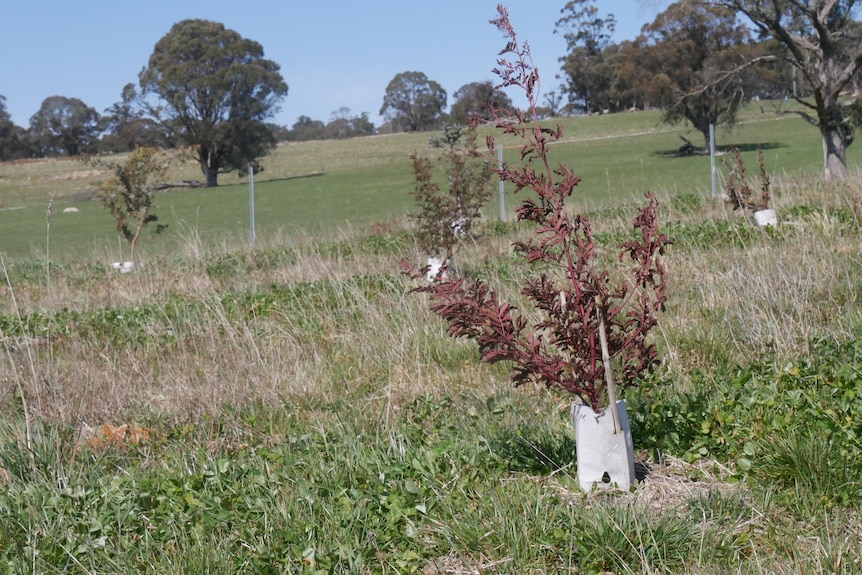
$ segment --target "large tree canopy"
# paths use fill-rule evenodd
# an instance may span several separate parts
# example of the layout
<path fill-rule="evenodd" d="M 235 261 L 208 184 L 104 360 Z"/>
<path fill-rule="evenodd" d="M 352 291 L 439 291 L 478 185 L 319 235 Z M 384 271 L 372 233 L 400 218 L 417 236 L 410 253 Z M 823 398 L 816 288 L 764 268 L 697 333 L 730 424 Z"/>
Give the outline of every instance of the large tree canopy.
<path fill-rule="evenodd" d="M 467 125 L 471 117 L 477 117 L 487 121 L 493 119 L 491 108 L 503 110 L 512 108 L 511 98 L 500 90 L 496 90 L 492 82 L 486 81 L 484 82 L 473 82 L 465 85 L 458 89 L 454 94 L 455 101 L 450 109 L 450 120 L 454 123 Z"/>
<path fill-rule="evenodd" d="M 748 29 L 739 22 L 735 12 L 726 8 L 683 0 L 672 4 L 651 23 L 643 27 L 639 62 L 648 79 L 646 83 L 647 96 L 652 104 L 659 105 L 665 112 L 664 120 L 673 123 L 685 119 L 704 135 L 705 143 L 709 145 L 710 125 L 734 124 L 738 107 L 746 97 L 745 63 L 751 59 L 753 50 Z"/>
<path fill-rule="evenodd" d="M 565 80 L 564 89 L 567 94 L 570 108 L 588 113 L 597 113 L 605 110 L 618 111 L 614 103 L 615 99 L 611 92 L 617 66 L 609 60 L 617 47 L 610 42 L 616 26 L 616 19 L 612 13 L 600 18 L 598 10 L 589 0 L 570 0 L 561 11 L 562 16 L 556 23 L 555 33 L 561 34 L 567 42 L 568 55 L 560 59 Z"/>
<path fill-rule="evenodd" d="M 408 71 L 396 75 L 386 88 L 383 105 L 380 112 L 392 125 L 395 131 L 420 131 L 434 127 L 436 121 L 442 113 L 447 104 L 447 94 L 440 84 L 427 78 L 423 72 Z"/>
<path fill-rule="evenodd" d="M 38 156 L 62 155 L 72 156 L 96 151 L 100 129 L 100 117 L 98 113 L 79 99 L 60 96 L 50 96 L 42 102 L 39 111 L 30 118 L 30 140 Z"/>
<path fill-rule="evenodd" d="M 846 149 L 852 140 L 852 134 L 849 128 L 845 106 L 849 101 L 841 95 L 851 84 L 862 66 L 862 36 L 854 19 L 859 4 L 858 0 L 700 0 L 706 4 L 728 8 L 745 15 L 760 33 L 781 43 L 785 50 L 779 56 L 796 69 L 812 95 L 812 99 L 797 98 L 810 112 L 804 116 L 819 128 L 823 142 L 825 176 L 831 179 L 843 180 L 847 177 Z"/>
<path fill-rule="evenodd" d="M 6 98 L 0 94 L 0 161 L 5 161 L 26 156 L 26 146 L 24 140 L 24 130 L 13 122 L 10 115 L 6 109 Z"/>
<path fill-rule="evenodd" d="M 170 144 L 165 128 L 151 118 L 144 117 L 144 112 L 136 105 L 137 97 L 137 91 L 133 83 L 127 83 L 122 90 L 121 101 L 115 103 L 104 111 L 102 115 L 102 126 L 103 134 L 100 148 L 102 151 L 119 152 L 133 151 L 138 147 L 166 147 Z"/>
<path fill-rule="evenodd" d="M 215 22 L 195 19 L 178 22 L 156 45 L 147 67 L 140 73 L 140 83 L 144 96 L 155 93 L 164 105 L 150 108 L 155 116 L 177 131 L 184 143 L 197 147 L 199 161 L 208 186 L 216 186 L 219 173 L 244 169 L 266 154 L 276 143 L 272 130 L 264 121 L 275 113 L 278 101 L 287 94 L 288 87 L 280 73 L 278 64 L 265 58 L 262 46 Z"/>

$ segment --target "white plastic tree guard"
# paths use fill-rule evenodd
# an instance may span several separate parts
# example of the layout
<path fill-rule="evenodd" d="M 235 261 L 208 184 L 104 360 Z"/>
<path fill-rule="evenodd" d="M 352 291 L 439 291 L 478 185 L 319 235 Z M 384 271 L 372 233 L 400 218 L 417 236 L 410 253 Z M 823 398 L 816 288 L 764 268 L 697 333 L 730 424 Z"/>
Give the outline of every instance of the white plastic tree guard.
<path fill-rule="evenodd" d="M 135 262 L 131 261 L 126 261 L 124 262 L 113 262 L 112 267 L 120 273 L 129 273 L 133 271 L 135 267 Z"/>
<path fill-rule="evenodd" d="M 753 215 L 756 223 L 759 227 L 771 226 L 776 227 L 778 224 L 776 213 L 774 209 L 767 209 L 755 211 Z"/>
<path fill-rule="evenodd" d="M 587 404 L 576 404 L 571 407 L 576 436 L 577 465 L 579 484 L 586 493 L 598 489 L 617 488 L 628 491 L 635 482 L 634 455 L 633 442 L 625 402 L 621 400 L 617 402 L 620 432 L 616 433 L 612 410 L 608 407 L 598 414 Z"/>
<path fill-rule="evenodd" d="M 426 281 L 432 282 L 438 279 L 438 274 L 440 274 L 440 279 L 444 280 L 448 279 L 448 275 L 444 270 L 442 274 L 440 273 L 444 263 L 444 259 L 435 257 L 428 257 L 427 262 L 428 270 L 426 274 Z M 447 260 L 445 262 L 447 267 L 452 263 Z"/>

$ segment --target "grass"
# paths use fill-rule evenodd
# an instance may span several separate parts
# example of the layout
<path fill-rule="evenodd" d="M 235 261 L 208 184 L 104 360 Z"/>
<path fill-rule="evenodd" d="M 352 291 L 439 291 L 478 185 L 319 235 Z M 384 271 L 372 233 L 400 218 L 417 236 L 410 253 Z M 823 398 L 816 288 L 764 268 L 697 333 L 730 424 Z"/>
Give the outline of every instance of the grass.
<path fill-rule="evenodd" d="M 858 573 L 862 564 L 859 470 L 862 466 L 862 298 L 858 287 L 862 179 L 830 187 L 803 172 L 775 178 L 779 228 L 761 231 L 748 218 L 710 200 L 705 188 L 668 186 L 660 217 L 675 243 L 665 260 L 673 281 L 667 310 L 656 333 L 662 367 L 627 396 L 642 480 L 631 493 L 583 493 L 578 487 L 569 398 L 537 388 L 511 389 L 504 366 L 479 365 L 474 347 L 451 339 L 398 270 L 402 259 L 419 263 L 424 258 L 397 214 L 369 213 L 368 229 L 352 221 L 320 235 L 265 227 L 253 252 L 239 227 L 211 225 L 231 190 L 175 192 L 164 197 L 193 200 L 196 194 L 224 194 L 195 220 L 177 209 L 172 238 L 158 238 L 135 274 L 116 275 L 105 262 L 114 246 L 87 240 L 78 257 L 44 261 L 45 198 L 12 213 L 32 210 L 33 245 L 3 259 L 4 297 L 0 301 L 0 567 L 7 572 L 290 573 L 739 573 Z M 531 231 L 517 224 L 487 221 L 478 240 L 460 251 L 458 264 L 513 297 L 528 270 L 511 254 L 510 243 Z M 602 249 L 624 237 L 636 190 L 625 188 L 614 203 L 597 194 L 586 198 Z M 646 115 L 582 118 L 583 137 L 644 130 Z M 259 183 L 259 206 L 291 207 L 274 201 L 279 185 L 319 186 L 334 174 Z M 374 170 L 396 179 L 394 164 L 372 165 L 345 167 L 338 177 L 372 191 Z M 600 175 L 611 154 L 605 140 L 574 142 Z M 79 235 L 61 236 L 63 217 L 56 210 L 51 222 L 52 254 Z M 146 436 L 100 437 L 102 424 L 146 429 Z M 674 133 L 654 134 L 652 151 L 673 148 Z M 660 166 L 703 162 L 652 157 Z M 378 138 L 392 143 L 392 158 L 405 152 L 396 138 Z M 792 142 L 771 152 L 798 150 Z M 795 120 L 775 120 L 781 131 Z"/>
<path fill-rule="evenodd" d="M 315 235 L 353 229 L 365 230 L 374 224 L 402 219 L 411 208 L 412 177 L 408 153 L 426 148 L 428 134 L 403 134 L 348 141 L 311 142 L 282 145 L 264 161 L 266 171 L 258 175 L 255 186 L 256 235 L 261 238 L 298 233 Z M 682 127 L 662 126 L 658 111 L 565 119 L 561 120 L 568 139 L 555 150 L 555 160 L 571 165 L 583 178 L 578 199 L 582 207 L 601 207 L 640 197 L 649 190 L 668 198 L 682 194 L 710 196 L 710 159 L 705 157 L 671 159 L 664 157 L 680 145 L 679 133 L 698 143 L 700 135 Z M 94 181 L 104 176 L 87 165 L 70 160 L 42 160 L 0 164 L 0 246 L 8 258 L 28 258 L 45 250 L 44 218 L 49 196 L 55 193 L 57 201 L 52 227 L 55 260 L 68 261 L 96 251 L 111 254 L 104 257 L 113 262 L 120 258 L 121 248 L 109 216 L 93 198 Z M 249 193 L 246 179 L 227 173 L 218 189 L 183 189 L 167 193 L 159 201 L 158 217 L 170 227 L 160 238 L 149 236 L 141 247 L 143 253 L 171 251 L 185 243 L 185 235 L 191 228 L 207 245 L 232 244 L 249 238 Z M 768 170 L 776 177 L 818 174 L 822 168 L 820 135 L 800 117 L 774 114 L 766 105 L 747 108 L 742 122 L 731 130 L 718 129 L 719 144 L 743 149 L 743 158 L 753 167 L 756 147 L 763 146 Z M 192 163 L 175 171 L 176 180 L 201 178 Z M 517 161 L 515 142 L 504 141 L 506 161 Z M 492 220 L 500 213 L 498 193 L 486 213 Z M 517 199 L 508 194 L 507 213 L 512 214 Z M 855 148 L 849 149 L 849 162 L 856 162 Z M 67 207 L 79 208 L 79 213 L 62 214 Z"/>

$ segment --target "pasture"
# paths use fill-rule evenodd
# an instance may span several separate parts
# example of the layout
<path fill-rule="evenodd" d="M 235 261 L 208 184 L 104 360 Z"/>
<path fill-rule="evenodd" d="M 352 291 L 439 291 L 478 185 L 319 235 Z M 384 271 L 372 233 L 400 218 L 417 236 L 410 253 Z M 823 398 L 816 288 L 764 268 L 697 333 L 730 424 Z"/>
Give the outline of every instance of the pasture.
<path fill-rule="evenodd" d="M 670 279 L 669 302 L 654 333 L 662 365 L 627 396 L 641 481 L 631 492 L 583 493 L 578 487 L 569 397 L 538 387 L 511 388 L 506 365 L 482 365 L 472 344 L 451 339 L 399 266 L 424 260 L 403 217 L 412 204 L 408 153 L 424 147 L 428 134 L 280 146 L 256 181 L 258 249 L 248 246 L 248 184 L 231 175 L 218 190 L 177 190 L 162 195 L 158 212 L 169 232 L 143 243 L 141 270 L 119 275 L 108 267 L 120 250 L 110 218 L 89 195 L 92 168 L 66 160 L 0 165 L 0 231 L 4 293 L 0 304 L 0 566 L 11 573 L 581 573 L 585 574 L 858 573 L 862 568 L 862 344 L 862 223 L 862 180 L 855 168 L 859 151 L 851 147 L 852 179 L 837 186 L 820 181 L 822 155 L 817 132 L 798 118 L 765 114 L 751 106 L 739 127 L 718 134 L 720 146 L 739 145 L 750 174 L 756 173 L 755 150 L 763 146 L 780 224 L 766 230 L 709 196 L 709 158 L 664 158 L 680 144 L 679 132 L 698 144 L 698 135 L 662 126 L 652 112 L 565 120 L 568 141 L 555 147 L 552 158 L 584 176 L 575 207 L 590 211 L 601 251 L 612 256 L 646 190 L 659 194 L 663 229 L 675 242 L 665 259 Z M 467 276 L 485 278 L 502 294 L 518 301 L 520 284 L 534 272 L 511 252 L 511 242 L 532 233 L 526 225 L 496 221 L 500 206 L 492 204 L 476 238 L 463 246 L 456 260 Z M 194 166 L 183 166 L 176 179 L 197 178 Z M 46 221 L 48 196 L 55 194 L 54 214 Z"/>
<path fill-rule="evenodd" d="M 319 236 L 401 220 L 412 205 L 409 153 L 427 150 L 428 134 L 401 134 L 344 141 L 319 141 L 282 145 L 262 162 L 266 170 L 255 178 L 255 221 L 258 238 L 300 234 Z M 582 207 L 602 207 L 639 198 L 648 190 L 666 198 L 681 194 L 710 196 L 709 157 L 666 158 L 682 144 L 679 134 L 702 146 L 701 134 L 661 123 L 658 111 L 623 114 L 562 119 L 566 140 L 555 148 L 555 160 L 570 165 L 583 179 L 576 202 Z M 108 176 L 81 162 L 50 159 L 0 165 L 0 250 L 9 258 L 25 258 L 44 253 L 46 245 L 45 216 L 50 195 L 56 198 L 51 228 L 54 257 L 60 260 L 88 258 L 95 253 L 112 261 L 119 258 L 117 236 L 110 217 L 93 197 L 97 181 Z M 156 214 L 168 227 L 163 236 L 143 242 L 142 250 L 173 251 L 193 232 L 211 246 L 233 246 L 249 238 L 249 195 L 247 178 L 232 173 L 221 176 L 219 189 L 173 189 L 159 198 Z M 749 105 L 736 128 L 716 130 L 719 148 L 738 147 L 750 168 L 756 170 L 755 151 L 762 147 L 770 174 L 777 177 L 819 174 L 823 154 L 817 131 L 796 116 L 775 114 L 775 104 Z M 195 164 L 190 163 L 175 171 L 174 181 L 202 178 Z M 517 142 L 503 140 L 506 161 L 518 160 Z M 489 219 L 499 218 L 498 193 L 486 211 Z M 507 213 L 511 215 L 518 200 L 507 194 Z M 61 214 L 66 207 L 78 208 L 77 214 Z M 850 147 L 850 162 L 855 162 L 857 149 Z M 725 170 L 722 160 L 718 160 L 719 171 Z"/>

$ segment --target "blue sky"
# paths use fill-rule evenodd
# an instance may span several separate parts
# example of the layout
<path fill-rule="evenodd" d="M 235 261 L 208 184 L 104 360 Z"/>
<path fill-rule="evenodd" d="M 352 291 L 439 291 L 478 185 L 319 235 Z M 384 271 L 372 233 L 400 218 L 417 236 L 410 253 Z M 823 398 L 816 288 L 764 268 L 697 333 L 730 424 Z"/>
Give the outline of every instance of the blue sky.
<path fill-rule="evenodd" d="M 366 112 L 375 124 L 381 124 L 378 114 L 388 82 L 399 72 L 419 71 L 443 86 L 452 104 L 454 92 L 468 82 L 491 80 L 497 52 L 504 44 L 502 36 L 487 21 L 496 16 L 497 0 L 352 0 L 247 0 L 243 2 L 215 0 L 149 0 L 135 3 L 116 0 L 89 0 L 79 3 L 64 0 L 6 1 L 0 11 L 3 32 L 0 36 L 0 92 L 15 123 L 25 127 L 44 99 L 54 95 L 79 98 L 101 113 L 119 99 L 124 84 L 137 81 L 138 72 L 145 66 L 156 42 L 178 21 L 189 18 L 214 20 L 263 45 L 266 57 L 279 63 L 289 91 L 273 121 L 290 127 L 301 114 L 327 123 L 334 112 L 346 106 L 354 116 Z M 520 41 L 529 41 L 544 93 L 557 88 L 558 58 L 566 52 L 563 38 L 552 31 L 566 0 L 504 0 Z M 643 24 L 652 21 L 657 13 L 654 0 L 596 0 L 601 14 L 613 12 L 619 21 L 615 40 L 634 39 Z M 512 92 L 512 99 L 520 106 L 519 94 Z"/>

